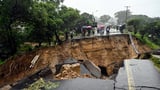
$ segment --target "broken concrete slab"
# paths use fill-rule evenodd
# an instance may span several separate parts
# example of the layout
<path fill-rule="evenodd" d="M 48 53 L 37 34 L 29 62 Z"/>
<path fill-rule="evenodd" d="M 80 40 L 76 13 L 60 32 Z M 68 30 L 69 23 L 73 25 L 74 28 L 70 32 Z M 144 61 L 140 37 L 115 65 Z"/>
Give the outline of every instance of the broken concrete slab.
<path fill-rule="evenodd" d="M 86 60 L 85 59 L 84 64 L 91 73 L 92 75 L 98 78 L 102 77 L 101 76 L 101 71 L 99 67 L 97 66 L 92 62 L 88 60 Z"/>
<path fill-rule="evenodd" d="M 81 75 L 83 74 L 86 74 L 91 75 L 91 72 L 86 68 L 84 64 L 82 64 L 80 65 L 80 69 L 81 73 L 80 71 Z"/>
<path fill-rule="evenodd" d="M 66 64 L 73 63 L 77 63 L 78 61 L 72 58 L 70 58 L 66 60 L 65 59 L 63 63 Z"/>

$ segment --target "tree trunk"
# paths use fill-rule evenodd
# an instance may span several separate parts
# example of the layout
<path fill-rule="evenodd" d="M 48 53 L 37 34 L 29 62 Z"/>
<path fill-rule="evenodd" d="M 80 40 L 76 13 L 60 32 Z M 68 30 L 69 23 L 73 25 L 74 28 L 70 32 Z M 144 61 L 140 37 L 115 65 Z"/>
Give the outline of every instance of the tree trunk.
<path fill-rule="evenodd" d="M 68 41 L 68 32 L 65 32 L 65 41 Z"/>
<path fill-rule="evenodd" d="M 11 51 L 11 53 L 12 55 L 16 53 L 17 51 L 17 46 L 16 42 L 15 37 L 13 34 L 11 27 L 11 24 L 7 24 L 9 25 L 5 25 L 5 27 L 7 31 L 8 43 L 10 47 L 9 47 Z"/>
<path fill-rule="evenodd" d="M 47 37 L 49 46 L 51 46 L 51 41 L 50 37 Z"/>
<path fill-rule="evenodd" d="M 38 47 L 41 47 L 42 42 L 37 43 L 39 44 Z"/>
<path fill-rule="evenodd" d="M 55 31 L 56 41 L 58 44 L 58 45 L 62 44 L 62 41 L 60 39 L 58 33 L 57 35 L 57 31 Z"/>
<path fill-rule="evenodd" d="M 134 34 L 137 34 L 137 29 L 135 25 L 134 28 Z"/>

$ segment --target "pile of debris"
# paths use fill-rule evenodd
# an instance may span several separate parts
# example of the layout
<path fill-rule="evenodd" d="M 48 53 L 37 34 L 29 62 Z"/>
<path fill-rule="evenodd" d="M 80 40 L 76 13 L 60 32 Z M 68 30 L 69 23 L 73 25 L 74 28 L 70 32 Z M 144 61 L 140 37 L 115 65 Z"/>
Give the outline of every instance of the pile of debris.
<path fill-rule="evenodd" d="M 97 66 L 93 63 L 91 61 L 85 60 L 80 62 L 72 59 L 68 60 L 70 59 L 66 60 L 67 61 L 63 62 L 63 64 L 56 65 L 56 69 L 57 73 L 55 76 L 55 79 L 62 80 L 66 79 L 70 79 L 79 77 L 86 78 L 100 78 L 101 76 L 101 71 L 98 66 Z"/>
<path fill-rule="evenodd" d="M 56 72 L 53 73 L 51 69 L 52 68 L 47 67 L 43 69 L 42 69 L 34 74 L 30 76 L 26 77 L 23 79 L 11 85 L 7 85 L 0 89 L 9 90 L 9 89 L 13 90 L 18 89 L 18 90 L 26 88 L 26 89 L 29 88 L 37 88 L 37 82 L 39 87 L 39 79 L 41 84 L 42 83 L 43 84 L 41 79 L 42 79 L 46 82 L 51 81 L 64 80 L 78 78 L 78 77 L 81 78 L 103 78 L 103 76 L 101 72 L 101 69 L 92 62 L 88 60 L 81 60 L 69 59 L 67 60 L 66 60 L 61 63 L 56 65 Z M 48 87 L 54 86 L 54 84 L 50 86 Z M 47 87 L 42 87 L 45 88 L 49 88 Z M 36 85 L 33 84 L 36 83 Z"/>
<path fill-rule="evenodd" d="M 60 71 L 61 72 L 54 77 L 57 79 L 69 79 L 73 78 L 80 77 L 80 64 L 78 63 L 74 64 L 70 65 L 70 64 L 63 65 Z"/>

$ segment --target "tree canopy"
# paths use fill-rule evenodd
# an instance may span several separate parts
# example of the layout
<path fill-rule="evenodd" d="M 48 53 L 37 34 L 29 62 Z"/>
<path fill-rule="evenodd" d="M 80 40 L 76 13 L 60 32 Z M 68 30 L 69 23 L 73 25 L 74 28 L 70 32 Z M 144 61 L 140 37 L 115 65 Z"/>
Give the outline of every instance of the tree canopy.
<path fill-rule="evenodd" d="M 138 33 L 141 34 L 142 38 L 144 38 L 144 36 L 145 36 L 155 43 L 159 45 L 160 45 L 159 41 L 160 41 L 159 37 L 160 39 L 160 18 L 151 18 L 144 15 L 134 15 L 133 17 L 131 16 L 132 17 L 128 20 L 127 25 L 130 27 L 134 27 L 132 28 L 134 29 L 129 31 L 133 31 L 135 35 L 136 34 Z"/>
<path fill-rule="evenodd" d="M 100 21 L 103 23 L 107 23 L 108 21 L 111 17 L 112 16 L 107 15 L 103 15 L 101 16 L 100 17 Z"/>
<path fill-rule="evenodd" d="M 1 55 L 6 54 L 4 55 L 9 54 L 5 58 L 16 53 L 21 46 L 24 42 L 34 42 L 39 43 L 39 47 L 44 42 L 48 42 L 50 45 L 53 40 L 54 40 L 60 43 L 61 41 L 59 32 L 64 32 L 66 28 L 66 30 L 68 30 L 75 27 L 76 26 L 76 22 L 80 17 L 79 11 L 75 9 L 66 7 L 67 6 L 63 6 L 60 4 L 64 1 L 62 0 L 1 0 L 0 3 L 0 50 L 1 48 L 0 53 Z M 2 56 L 0 56 L 1 60 Z"/>
<path fill-rule="evenodd" d="M 118 20 L 117 19 L 118 24 L 122 25 L 122 24 L 126 23 L 126 20 L 131 16 L 131 12 L 128 10 L 126 11 L 119 11 L 114 14 L 115 16 Z"/>

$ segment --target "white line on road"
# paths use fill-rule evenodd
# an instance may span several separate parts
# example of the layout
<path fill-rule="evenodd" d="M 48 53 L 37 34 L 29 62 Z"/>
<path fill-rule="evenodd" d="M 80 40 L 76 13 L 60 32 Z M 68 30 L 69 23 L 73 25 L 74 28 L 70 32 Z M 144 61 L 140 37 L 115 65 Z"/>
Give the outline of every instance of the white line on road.
<path fill-rule="evenodd" d="M 131 90 L 135 90 L 134 85 L 135 87 L 135 85 L 132 72 L 130 67 L 129 66 L 129 61 L 127 59 L 125 62 L 127 75 L 128 79 L 128 89 Z"/>

